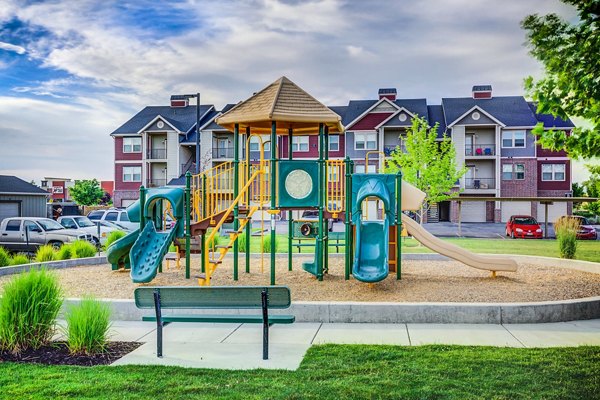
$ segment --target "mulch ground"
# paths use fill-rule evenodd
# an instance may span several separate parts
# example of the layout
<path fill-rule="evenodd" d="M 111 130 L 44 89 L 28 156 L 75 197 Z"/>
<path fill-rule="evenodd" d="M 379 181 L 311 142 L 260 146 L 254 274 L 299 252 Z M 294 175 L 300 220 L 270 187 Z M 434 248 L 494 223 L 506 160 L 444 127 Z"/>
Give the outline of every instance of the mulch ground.
<path fill-rule="evenodd" d="M 0 350 L 0 362 L 36 363 L 50 365 L 69 365 L 84 366 L 107 365 L 112 363 L 138 348 L 143 343 L 133 342 L 109 342 L 106 349 L 103 353 L 91 355 L 81 354 L 71 354 L 65 342 L 54 342 L 37 349 L 30 349 L 17 354 L 6 351 Z"/>

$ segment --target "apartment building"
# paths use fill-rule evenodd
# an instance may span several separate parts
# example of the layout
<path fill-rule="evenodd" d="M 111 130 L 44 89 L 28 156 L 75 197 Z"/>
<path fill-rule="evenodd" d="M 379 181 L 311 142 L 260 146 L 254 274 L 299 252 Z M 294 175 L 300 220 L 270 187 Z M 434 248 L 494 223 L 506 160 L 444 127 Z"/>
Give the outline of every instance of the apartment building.
<path fill-rule="evenodd" d="M 341 116 L 346 131 L 342 134 L 329 136 L 329 158 L 349 157 L 354 160 L 356 172 L 377 172 L 382 166 L 381 153 L 388 154 L 403 143 L 401 138 L 417 116 L 424 116 L 430 125 L 439 124 L 438 137 L 448 135 L 454 143 L 458 165 L 467 167 L 467 174 L 457 182 L 456 190 L 464 197 L 562 197 L 571 195 L 571 180 L 570 161 L 564 153 L 544 150 L 530 131 L 540 122 L 548 129 L 555 128 L 569 130 L 574 126 L 571 121 L 536 113 L 536 107 L 521 96 L 494 96 L 490 84 L 472 87 L 470 96 L 459 98 L 443 98 L 440 105 L 428 105 L 426 98 L 410 99 L 397 98 L 397 90 L 393 88 L 380 88 L 375 99 L 351 100 L 345 105 L 329 107 Z M 148 106 L 112 133 L 115 143 L 115 181 L 114 204 L 124 207 L 139 197 L 139 186 L 183 185 L 186 171 L 195 171 L 196 130 L 196 106 L 180 100 L 172 101 L 170 106 Z M 512 214 L 529 214 L 543 220 L 544 215 L 538 202 L 524 201 L 507 202 L 493 201 L 463 202 L 460 211 L 456 201 L 433 204 L 428 220 L 476 222 L 504 222 Z M 218 111 L 213 105 L 201 105 L 200 110 L 200 171 L 233 159 L 233 134 L 214 122 L 216 117 L 234 105 L 230 104 Z M 318 137 L 293 135 L 292 152 L 293 159 L 316 159 L 318 155 Z M 249 143 L 240 143 L 240 158 L 258 159 L 258 138 L 252 138 Z M 555 203 L 549 207 L 549 220 L 571 212 L 571 203 Z M 277 146 L 278 158 L 288 158 L 288 137 L 280 137 Z M 265 149 L 269 158 L 271 147 L 269 142 Z"/>

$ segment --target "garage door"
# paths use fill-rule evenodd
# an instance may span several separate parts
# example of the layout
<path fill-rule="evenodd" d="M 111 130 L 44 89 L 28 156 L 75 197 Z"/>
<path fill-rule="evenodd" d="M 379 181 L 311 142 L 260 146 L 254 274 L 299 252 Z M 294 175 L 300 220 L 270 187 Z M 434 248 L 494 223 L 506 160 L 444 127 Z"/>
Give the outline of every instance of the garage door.
<path fill-rule="evenodd" d="M 1 221 L 6 218 L 13 217 L 19 217 L 19 203 L 15 202 L 1 202 L 0 205 L 0 221 Z"/>
<path fill-rule="evenodd" d="M 502 202 L 501 207 L 502 212 L 501 213 L 501 222 L 507 222 L 511 215 L 531 215 L 531 202 Z"/>
<path fill-rule="evenodd" d="M 470 202 L 462 202 L 461 213 L 461 222 L 486 222 L 486 201 L 472 201 Z"/>
<path fill-rule="evenodd" d="M 567 202 L 556 202 L 553 204 L 548 206 L 548 223 L 554 223 L 560 216 L 567 215 Z M 538 203 L 537 216 L 538 222 L 545 222 L 545 206 Z"/>

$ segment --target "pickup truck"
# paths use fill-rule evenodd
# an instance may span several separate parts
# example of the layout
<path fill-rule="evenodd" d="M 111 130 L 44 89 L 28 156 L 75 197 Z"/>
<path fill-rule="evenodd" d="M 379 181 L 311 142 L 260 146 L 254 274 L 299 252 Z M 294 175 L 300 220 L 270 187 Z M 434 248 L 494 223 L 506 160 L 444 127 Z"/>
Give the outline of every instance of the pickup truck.
<path fill-rule="evenodd" d="M 76 229 L 92 235 L 97 238 L 98 234 L 98 226 L 88 218 L 84 216 L 61 216 L 55 220 L 67 229 Z M 110 226 L 108 221 L 96 221 L 96 223 L 100 223 L 100 244 L 105 245 L 109 233 L 118 229 L 114 226 Z"/>
<path fill-rule="evenodd" d="M 93 244 L 97 243 L 98 239 L 93 235 L 74 229 L 66 229 L 54 220 L 46 218 L 22 218 L 7 218 L 3 220 L 0 225 L 0 246 L 12 252 L 35 252 L 38 247 L 49 244 L 57 248 L 63 244 L 75 241 L 79 239 L 86 240 Z"/>

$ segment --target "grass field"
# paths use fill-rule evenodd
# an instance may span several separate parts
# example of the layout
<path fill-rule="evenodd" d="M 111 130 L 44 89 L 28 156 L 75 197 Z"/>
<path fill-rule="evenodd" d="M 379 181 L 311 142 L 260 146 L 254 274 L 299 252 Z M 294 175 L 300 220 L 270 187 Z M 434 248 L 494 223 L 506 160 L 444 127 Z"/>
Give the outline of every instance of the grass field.
<path fill-rule="evenodd" d="M 479 253 L 537 255 L 551 257 L 559 257 L 558 246 L 556 240 L 494 239 L 450 238 L 441 238 L 444 240 L 455 244 L 468 250 Z M 600 241 L 578 241 L 578 247 L 576 259 L 589 261 L 600 262 Z M 412 238 L 405 238 L 403 241 L 402 251 L 412 253 L 431 253 L 431 251 Z M 277 252 L 284 253 L 288 253 L 288 240 L 287 235 L 277 234 Z M 261 239 L 258 235 L 251 238 L 251 252 L 259 253 L 261 248 Z M 314 247 L 301 247 L 301 252 L 306 253 L 314 253 Z M 225 237 L 220 237 L 218 242 L 224 244 L 228 239 Z M 330 253 L 336 253 L 336 247 L 330 246 Z M 301 243 L 314 243 L 314 241 L 305 240 Z M 298 248 L 293 246 L 293 253 L 298 252 Z M 339 247 L 339 252 L 343 253 L 343 247 Z M 299 243 L 295 239 L 294 244 Z"/>
<path fill-rule="evenodd" d="M 549 349 L 517 349 L 484 347 L 428 346 L 416 347 L 326 345 L 311 347 L 298 371 L 262 370 L 239 371 L 190 369 L 151 366 L 103 367 L 82 368 L 0 363 L 0 398 L 22 398 L 37 399 L 60 398 L 89 399 L 144 399 L 155 398 L 174 399 L 203 398 L 236 399 L 362 399 L 370 398 L 409 399 L 583 399 L 590 400 L 600 398 L 600 347 L 559 348 Z"/>

